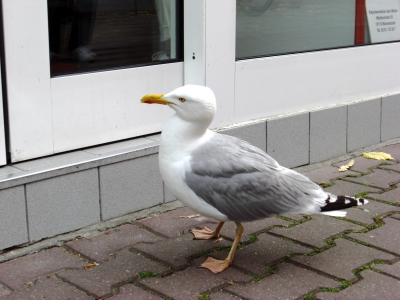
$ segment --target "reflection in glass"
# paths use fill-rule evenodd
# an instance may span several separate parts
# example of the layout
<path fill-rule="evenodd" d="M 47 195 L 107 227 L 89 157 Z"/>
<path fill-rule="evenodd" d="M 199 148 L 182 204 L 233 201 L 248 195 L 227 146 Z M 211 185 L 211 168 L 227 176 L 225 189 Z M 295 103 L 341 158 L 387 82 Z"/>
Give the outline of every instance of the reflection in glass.
<path fill-rule="evenodd" d="M 179 0 L 48 0 L 48 8 L 49 39 L 51 76 L 134 66 L 147 65 L 182 60 L 182 10 L 183 2 Z"/>
<path fill-rule="evenodd" d="M 332 1 L 324 0 L 237 0 L 236 39 L 236 58 L 240 59 L 316 50 L 346 47 L 371 43 L 369 29 L 366 18 L 366 0 L 338 0 Z M 252 14 L 248 12 L 249 8 L 253 10 Z"/>

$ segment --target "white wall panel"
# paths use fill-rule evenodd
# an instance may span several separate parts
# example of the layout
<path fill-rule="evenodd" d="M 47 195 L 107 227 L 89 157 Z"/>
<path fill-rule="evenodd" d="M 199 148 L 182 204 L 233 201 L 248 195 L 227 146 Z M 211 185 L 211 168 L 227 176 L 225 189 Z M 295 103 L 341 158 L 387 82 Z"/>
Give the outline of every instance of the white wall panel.
<path fill-rule="evenodd" d="M 41 0 L 31 1 L 27 0 L 2 0 L 5 47 L 5 65 L 7 77 L 8 100 L 11 143 L 11 155 L 13 161 L 28 159 L 53 153 L 50 84 L 49 51 L 47 33 L 48 29 L 47 22 L 47 0 Z"/>
<path fill-rule="evenodd" d="M 225 126 L 234 122 L 234 104 L 235 64 L 235 52 L 236 20 L 236 1 L 228 0 L 206 0 L 206 85 L 214 90 L 217 100 L 217 111 L 216 118 L 210 127 Z"/>
<path fill-rule="evenodd" d="M 184 81 L 185 85 L 188 84 L 205 85 L 205 70 L 206 66 L 205 45 L 205 0 L 193 0 L 184 2 L 184 62 L 185 60 L 184 69 Z"/>
<path fill-rule="evenodd" d="M 4 119 L 3 108 L 3 104 L 2 106 L 3 101 L 2 92 L 0 87 L 0 166 L 3 165 L 5 165 L 7 162 L 6 152 L 5 137 Z M 1 69 L 0 71 L 0 83 L 2 79 L 1 76 Z M 0 68 L 2 67 L 1 60 L 0 62 Z"/>
<path fill-rule="evenodd" d="M 54 150 L 60 152 L 89 146 L 161 131 L 163 125 L 172 114 L 172 110 L 165 106 L 154 105 L 150 106 L 140 103 L 141 96 L 148 93 L 166 93 L 178 87 L 183 85 L 183 63 L 173 63 L 154 66 L 78 75 L 55 78 L 51 79 L 52 91 Z"/>
<path fill-rule="evenodd" d="M 398 57 L 400 50 L 400 43 L 383 44 L 315 52 L 246 60 L 236 62 L 235 91 L 235 123 L 280 114 L 339 104 L 346 102 L 370 98 L 386 94 L 398 92 L 400 88 L 400 61 Z"/>
<path fill-rule="evenodd" d="M 192 84 L 205 85 L 211 88 L 217 96 L 217 111 L 216 118 L 210 127 L 218 127 L 234 123 L 234 91 L 235 59 L 236 1 L 230 0 L 192 0 L 185 2 L 184 9 L 185 30 L 184 39 L 185 51 L 184 55 L 185 59 L 185 84 Z"/>

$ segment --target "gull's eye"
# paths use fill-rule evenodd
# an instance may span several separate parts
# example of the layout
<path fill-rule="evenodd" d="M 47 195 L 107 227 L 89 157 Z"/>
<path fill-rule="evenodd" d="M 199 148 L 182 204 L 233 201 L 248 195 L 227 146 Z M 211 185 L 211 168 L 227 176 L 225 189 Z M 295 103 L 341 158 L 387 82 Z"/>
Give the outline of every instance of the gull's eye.
<path fill-rule="evenodd" d="M 179 100 L 179 101 L 183 103 L 184 101 L 185 103 L 186 99 L 181 97 L 177 99 Z"/>

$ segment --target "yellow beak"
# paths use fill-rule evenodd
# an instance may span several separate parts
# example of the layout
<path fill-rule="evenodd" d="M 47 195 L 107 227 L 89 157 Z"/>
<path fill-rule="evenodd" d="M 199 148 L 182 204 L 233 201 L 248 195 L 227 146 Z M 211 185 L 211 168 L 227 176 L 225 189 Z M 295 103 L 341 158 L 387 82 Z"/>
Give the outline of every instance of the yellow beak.
<path fill-rule="evenodd" d="M 143 103 L 152 104 L 163 104 L 161 105 L 173 104 L 173 103 L 162 98 L 165 95 L 163 94 L 147 94 L 141 98 L 141 102 Z"/>

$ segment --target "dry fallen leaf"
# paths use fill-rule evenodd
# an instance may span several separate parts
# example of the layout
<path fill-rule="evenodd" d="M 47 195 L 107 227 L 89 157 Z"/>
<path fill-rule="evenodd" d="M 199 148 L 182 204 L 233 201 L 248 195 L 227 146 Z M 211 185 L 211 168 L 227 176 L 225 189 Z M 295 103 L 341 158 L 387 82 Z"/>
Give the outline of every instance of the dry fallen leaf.
<path fill-rule="evenodd" d="M 215 243 L 219 242 L 223 240 L 223 237 L 220 237 L 213 242 Z"/>
<path fill-rule="evenodd" d="M 84 269 L 87 269 L 85 270 L 98 266 L 99 264 L 95 262 L 93 263 L 89 263 L 84 266 Z"/>
<path fill-rule="evenodd" d="M 363 157 L 370 159 L 383 160 L 394 160 L 392 156 L 390 154 L 382 152 L 364 152 L 363 155 Z"/>
<path fill-rule="evenodd" d="M 354 164 L 354 160 L 352 160 L 346 165 L 340 166 L 338 171 L 340 172 L 344 172 L 351 168 Z"/>
<path fill-rule="evenodd" d="M 193 214 L 195 215 L 183 216 L 179 216 L 179 218 L 189 218 L 187 219 L 195 218 L 200 216 L 200 214 Z"/>
<path fill-rule="evenodd" d="M 85 238 L 81 236 L 77 236 L 73 238 L 72 241 L 75 241 L 80 239 L 84 239 Z"/>

